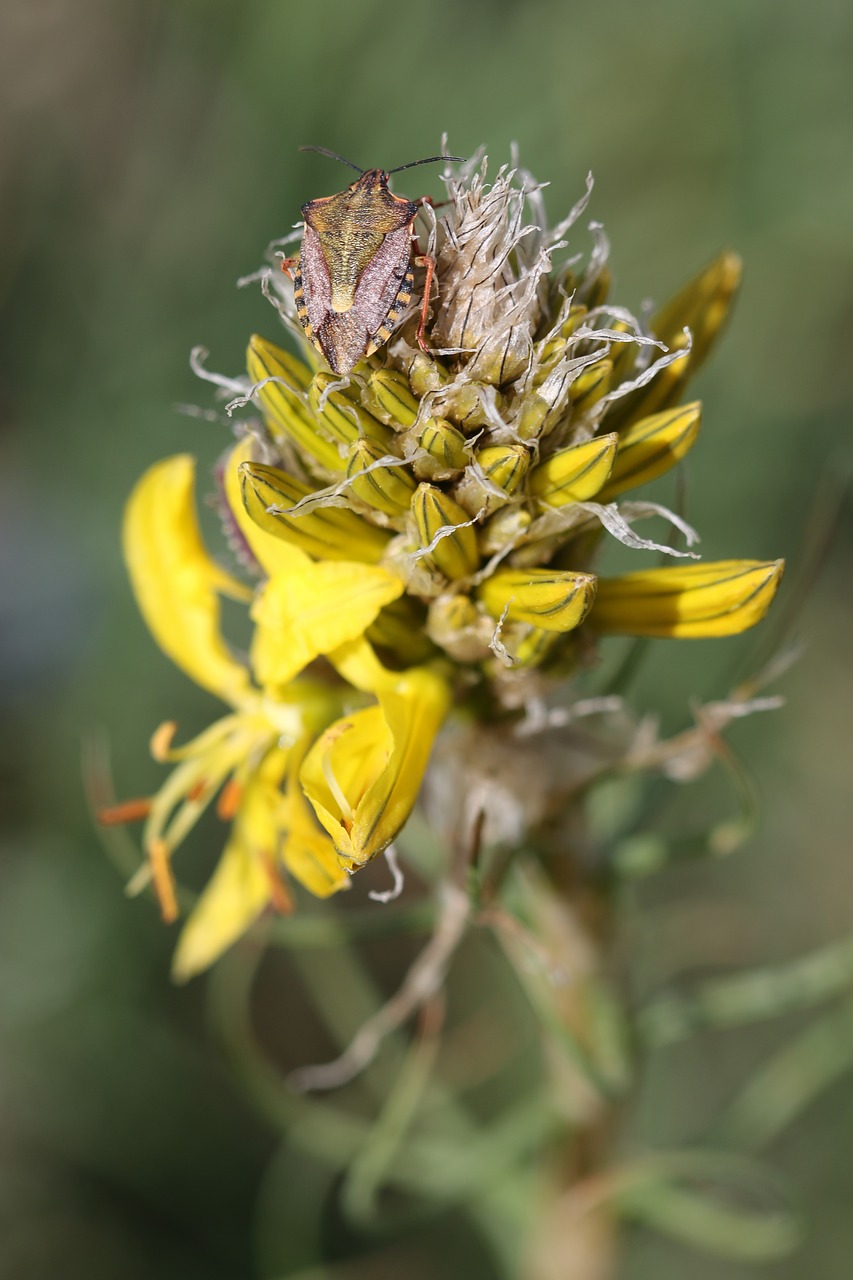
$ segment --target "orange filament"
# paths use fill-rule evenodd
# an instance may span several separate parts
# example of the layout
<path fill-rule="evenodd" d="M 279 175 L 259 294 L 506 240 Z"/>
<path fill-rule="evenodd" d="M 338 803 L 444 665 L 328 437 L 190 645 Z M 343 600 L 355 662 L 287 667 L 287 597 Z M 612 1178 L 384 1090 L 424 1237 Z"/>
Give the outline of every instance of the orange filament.
<path fill-rule="evenodd" d="M 98 810 L 96 816 L 99 823 L 105 826 L 121 825 L 143 820 L 149 815 L 152 805 L 151 799 L 146 797 L 132 799 Z"/>
<path fill-rule="evenodd" d="M 151 841 L 147 851 L 152 873 L 153 886 L 157 897 L 163 922 L 168 924 L 172 923 L 178 918 L 179 912 L 174 878 L 170 862 L 168 845 L 160 838 Z"/>
<path fill-rule="evenodd" d="M 178 727 L 177 721 L 165 721 L 154 732 L 150 740 L 150 752 L 155 761 L 162 763 L 168 761 L 170 749 Z"/>
<path fill-rule="evenodd" d="M 296 907 L 291 894 L 281 875 L 279 868 L 275 859 L 269 851 L 263 851 L 262 856 L 262 863 L 270 885 L 270 901 L 273 908 L 277 913 L 284 915 L 291 915 Z"/>
<path fill-rule="evenodd" d="M 217 816 L 223 821 L 231 821 L 237 813 L 243 793 L 244 787 L 232 776 L 227 780 L 219 794 L 216 807 Z"/>

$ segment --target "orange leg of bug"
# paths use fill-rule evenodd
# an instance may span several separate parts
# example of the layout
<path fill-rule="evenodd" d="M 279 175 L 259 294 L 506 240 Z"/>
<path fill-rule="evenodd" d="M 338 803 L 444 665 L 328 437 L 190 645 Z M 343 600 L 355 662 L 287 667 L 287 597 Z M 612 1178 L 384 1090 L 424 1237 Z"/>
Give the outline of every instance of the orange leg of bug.
<path fill-rule="evenodd" d="M 414 258 L 415 265 L 426 268 L 426 274 L 420 318 L 416 338 L 419 346 L 426 354 L 431 354 L 424 337 L 430 299 L 431 288 L 435 270 L 435 260 L 429 256 L 420 254 Z"/>
<path fill-rule="evenodd" d="M 297 257 L 283 258 L 280 262 L 280 268 L 292 281 L 293 279 L 292 268 L 297 261 Z"/>

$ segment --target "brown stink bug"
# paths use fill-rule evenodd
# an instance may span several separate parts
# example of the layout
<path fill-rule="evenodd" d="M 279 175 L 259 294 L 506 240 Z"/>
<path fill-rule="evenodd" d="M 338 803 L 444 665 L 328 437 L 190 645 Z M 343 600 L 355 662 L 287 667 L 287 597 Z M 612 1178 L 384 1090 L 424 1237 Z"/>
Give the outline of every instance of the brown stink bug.
<path fill-rule="evenodd" d="M 308 338 L 338 374 L 347 375 L 359 360 L 373 353 L 389 339 L 394 326 L 410 301 L 414 284 L 413 265 L 424 266 L 426 273 L 417 342 L 427 352 L 424 334 L 435 260 L 419 252 L 412 227 L 421 203 L 393 195 L 388 185 L 391 174 L 417 165 L 441 161 L 459 161 L 460 157 L 436 156 L 410 163 L 393 170 L 362 169 L 323 147 L 304 147 L 343 162 L 361 174 L 344 192 L 307 202 L 302 208 L 304 227 L 299 255 L 281 262 L 282 269 L 293 279 L 298 317 Z"/>

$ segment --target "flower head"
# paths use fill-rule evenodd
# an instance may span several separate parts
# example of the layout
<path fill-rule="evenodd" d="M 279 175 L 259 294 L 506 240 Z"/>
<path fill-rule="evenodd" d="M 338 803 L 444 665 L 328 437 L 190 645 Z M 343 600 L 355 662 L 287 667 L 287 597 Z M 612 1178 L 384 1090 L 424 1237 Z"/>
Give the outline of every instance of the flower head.
<path fill-rule="evenodd" d="M 725 253 L 647 322 L 609 300 L 608 241 L 595 223 L 593 252 L 585 268 L 562 258 L 573 226 L 584 212 L 592 185 L 563 222 L 548 230 L 540 186 L 521 168 L 502 168 L 491 182 L 480 156 L 447 180 L 447 210 L 422 209 L 420 233 L 436 269 L 423 350 L 418 340 L 418 292 L 387 341 L 338 378 L 305 338 L 292 286 L 278 271 L 263 275 L 263 286 L 300 354 L 258 336 L 249 345 L 247 378 L 223 380 L 235 394 L 228 411 L 248 410 L 222 467 L 219 507 L 247 581 L 224 572 L 203 548 L 194 515 L 192 459 L 181 456 L 156 465 L 140 482 L 129 504 L 124 542 L 134 590 L 156 641 L 190 676 L 229 705 L 229 713 L 194 741 L 176 750 L 157 736 L 156 753 L 176 766 L 150 806 L 144 837 L 148 858 L 137 881 L 154 876 L 167 915 L 175 911 L 168 870 L 172 853 L 214 795 L 231 829 L 221 861 L 184 928 L 175 965 L 183 976 L 210 962 L 267 906 L 290 910 L 288 874 L 318 895 L 332 893 L 392 842 L 412 810 L 436 737 L 451 707 L 480 722 L 499 722 L 592 659 L 600 636 L 609 633 L 671 637 L 734 635 L 762 618 L 780 581 L 781 562 L 697 562 L 694 531 L 676 514 L 653 502 L 625 500 L 624 494 L 674 467 L 697 441 L 700 404 L 682 403 L 686 387 L 724 323 L 741 271 L 735 255 Z M 600 579 L 595 568 L 605 538 L 673 558 L 673 564 Z M 254 629 L 248 660 L 236 657 L 220 631 L 220 592 L 246 602 Z M 643 539 L 633 526 L 651 516 L 669 521 L 683 544 Z"/>

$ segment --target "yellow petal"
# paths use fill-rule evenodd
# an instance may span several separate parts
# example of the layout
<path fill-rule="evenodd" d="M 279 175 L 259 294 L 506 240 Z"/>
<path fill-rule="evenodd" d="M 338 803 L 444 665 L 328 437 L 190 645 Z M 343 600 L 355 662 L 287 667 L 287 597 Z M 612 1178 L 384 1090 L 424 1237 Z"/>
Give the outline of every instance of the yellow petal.
<path fill-rule="evenodd" d="M 784 567 L 784 561 L 766 562 L 729 560 L 641 571 L 610 579 L 600 579 L 597 598 L 589 617 L 589 624 L 599 631 L 632 635 L 699 638 L 737 634 L 751 627 L 763 618 L 777 590 Z"/>
<path fill-rule="evenodd" d="M 124 552 L 134 593 L 146 622 L 160 648 L 198 684 L 228 701 L 237 702 L 250 686 L 248 670 L 232 657 L 220 629 L 219 591 L 246 600 L 251 593 L 216 564 L 204 548 L 198 527 L 193 493 L 195 461 L 190 455 L 179 455 L 160 462 L 148 470 L 134 488 L 126 508 L 123 530 Z"/>
<path fill-rule="evenodd" d="M 224 484 L 226 499 L 239 530 L 253 555 L 268 576 L 289 572 L 311 562 L 306 553 L 296 546 L 265 530 L 249 515 L 244 502 L 242 488 L 242 478 L 239 469 L 241 462 L 253 462 L 253 442 L 249 436 L 238 442 L 228 457 L 224 472 Z"/>
<path fill-rule="evenodd" d="M 282 856 L 285 865 L 291 874 L 314 895 L 323 898 L 349 887 L 349 876 L 342 865 L 329 836 L 318 827 L 316 817 L 301 788 L 297 776 L 311 739 L 305 739 L 299 747 L 292 750 L 288 765 L 286 808 L 289 830 Z"/>
<path fill-rule="evenodd" d="M 257 678 L 263 685 L 284 685 L 313 659 L 357 638 L 373 623 L 381 608 L 403 594 L 403 581 L 382 567 L 352 562 L 331 561 L 315 564 L 309 561 L 307 567 L 270 579 L 254 603 L 252 613 L 256 628 L 252 649 L 252 664 Z"/>
<path fill-rule="evenodd" d="M 269 752 L 259 769 L 247 782 L 231 834 L 214 873 L 201 895 L 180 936 L 173 962 L 172 974 L 177 981 L 184 981 L 208 967 L 252 925 L 271 899 L 270 870 L 281 835 L 280 808 L 282 797 L 279 787 L 287 764 L 287 752 L 277 748 Z"/>
<path fill-rule="evenodd" d="M 398 678 L 393 688 L 379 693 L 379 705 L 359 711 L 331 726 L 315 743 L 301 768 L 300 779 L 307 796 L 345 863 L 358 868 L 386 848 L 401 830 L 415 803 L 435 736 L 450 706 L 450 690 L 445 680 L 427 668 L 418 668 Z"/>

